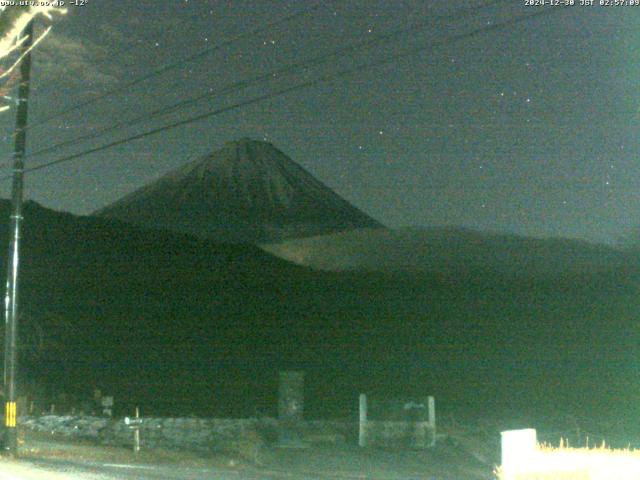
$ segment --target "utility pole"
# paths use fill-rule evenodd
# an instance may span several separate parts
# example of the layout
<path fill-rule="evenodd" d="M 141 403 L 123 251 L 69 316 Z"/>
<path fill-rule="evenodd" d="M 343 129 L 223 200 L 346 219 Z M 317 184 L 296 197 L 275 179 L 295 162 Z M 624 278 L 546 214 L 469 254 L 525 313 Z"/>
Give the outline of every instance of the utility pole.
<path fill-rule="evenodd" d="M 26 129 L 28 113 L 28 101 L 30 86 L 31 56 L 29 52 L 33 43 L 33 20 L 28 24 L 23 33 L 27 38 L 21 48 L 21 54 L 26 54 L 20 66 L 20 81 L 18 97 L 13 165 L 12 200 L 12 211 L 10 219 L 11 235 L 8 258 L 7 279 L 5 303 L 5 335 L 4 368 L 5 420 L 5 449 L 11 454 L 15 454 L 17 450 L 17 429 L 16 425 L 17 415 L 16 401 L 17 347 L 19 310 L 18 303 L 19 246 L 20 245 L 23 203 L 23 190 L 24 160 L 26 148 Z"/>

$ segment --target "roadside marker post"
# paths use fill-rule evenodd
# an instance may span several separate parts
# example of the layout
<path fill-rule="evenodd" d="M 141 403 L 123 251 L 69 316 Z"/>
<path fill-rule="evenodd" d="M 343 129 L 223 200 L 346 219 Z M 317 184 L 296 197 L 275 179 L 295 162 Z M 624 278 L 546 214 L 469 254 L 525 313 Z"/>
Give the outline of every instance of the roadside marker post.
<path fill-rule="evenodd" d="M 142 419 L 140 418 L 139 407 L 136 407 L 135 412 L 135 418 L 125 417 L 124 422 L 129 428 L 133 430 L 133 450 L 135 454 L 139 453 L 141 448 L 140 433 L 140 429 L 142 425 Z"/>

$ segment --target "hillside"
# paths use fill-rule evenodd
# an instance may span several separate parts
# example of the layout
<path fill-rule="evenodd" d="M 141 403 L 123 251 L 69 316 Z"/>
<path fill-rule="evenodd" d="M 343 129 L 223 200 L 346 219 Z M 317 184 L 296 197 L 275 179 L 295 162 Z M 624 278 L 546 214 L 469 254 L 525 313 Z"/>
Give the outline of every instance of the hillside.
<path fill-rule="evenodd" d="M 357 393 L 364 391 L 378 397 L 435 394 L 442 411 L 481 415 L 534 412 L 544 416 L 569 411 L 576 415 L 631 415 L 637 407 L 638 383 L 629 381 L 637 371 L 638 319 L 640 309 L 638 269 L 632 263 L 607 270 L 536 277 L 522 271 L 511 275 L 479 267 L 459 275 L 425 271 L 411 273 L 319 272 L 289 264 L 248 245 L 226 245 L 170 232 L 148 231 L 113 221 L 59 213 L 27 204 L 21 297 L 23 309 L 21 333 L 25 347 L 20 358 L 23 373 L 51 391 L 88 396 L 95 385 L 116 396 L 117 408 L 127 409 L 138 403 L 149 413 L 165 414 L 179 410 L 186 414 L 247 415 L 260 411 L 273 413 L 276 375 L 279 368 L 303 368 L 307 373 L 307 411 L 310 416 L 341 416 L 356 408 Z M 8 204 L 0 203 L 0 217 L 8 217 Z M 6 248 L 7 228 L 2 227 L 2 248 Z"/>
<path fill-rule="evenodd" d="M 593 272 L 622 267 L 628 261 L 624 253 L 612 247 L 575 240 L 556 238 L 534 238 L 510 234 L 488 233 L 453 227 L 376 229 L 359 229 L 299 239 L 293 239 L 261 245 L 264 250 L 297 264 L 330 271 L 357 270 L 399 272 L 437 272 L 455 275 L 480 269 L 510 274 L 525 272 L 532 276 Z"/>

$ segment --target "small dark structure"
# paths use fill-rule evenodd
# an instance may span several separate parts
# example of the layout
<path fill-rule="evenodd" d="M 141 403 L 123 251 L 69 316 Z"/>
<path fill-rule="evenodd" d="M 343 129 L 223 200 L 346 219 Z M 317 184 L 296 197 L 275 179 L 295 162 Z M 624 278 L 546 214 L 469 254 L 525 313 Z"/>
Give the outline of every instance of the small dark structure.
<path fill-rule="evenodd" d="M 279 434 L 278 446 L 290 448 L 303 448 L 306 446 L 301 439 L 301 425 L 303 420 L 304 402 L 304 372 L 298 371 L 281 371 L 279 375 L 278 406 Z"/>

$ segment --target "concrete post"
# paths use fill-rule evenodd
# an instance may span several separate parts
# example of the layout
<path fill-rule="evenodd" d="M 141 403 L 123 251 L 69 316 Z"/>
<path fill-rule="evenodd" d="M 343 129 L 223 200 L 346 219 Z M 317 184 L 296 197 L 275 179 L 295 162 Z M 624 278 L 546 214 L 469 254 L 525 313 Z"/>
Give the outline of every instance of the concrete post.
<path fill-rule="evenodd" d="M 431 447 L 435 446 L 436 442 L 436 420 L 435 399 L 433 396 L 428 396 L 427 400 L 428 414 L 428 422 L 431 429 L 432 438 L 430 444 Z"/>
<path fill-rule="evenodd" d="M 359 399 L 359 447 L 365 447 L 367 442 L 367 398 L 366 394 L 360 394 Z"/>

